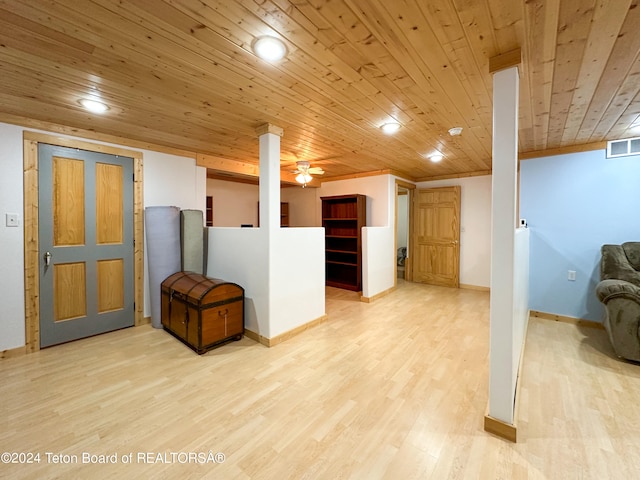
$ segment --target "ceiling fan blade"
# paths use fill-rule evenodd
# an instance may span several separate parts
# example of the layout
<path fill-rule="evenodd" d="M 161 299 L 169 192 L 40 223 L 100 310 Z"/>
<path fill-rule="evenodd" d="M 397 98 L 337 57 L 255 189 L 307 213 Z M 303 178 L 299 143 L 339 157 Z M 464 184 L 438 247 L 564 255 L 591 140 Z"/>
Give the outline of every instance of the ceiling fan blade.
<path fill-rule="evenodd" d="M 307 171 L 311 174 L 318 175 L 322 175 L 326 172 L 320 167 L 312 167 Z"/>

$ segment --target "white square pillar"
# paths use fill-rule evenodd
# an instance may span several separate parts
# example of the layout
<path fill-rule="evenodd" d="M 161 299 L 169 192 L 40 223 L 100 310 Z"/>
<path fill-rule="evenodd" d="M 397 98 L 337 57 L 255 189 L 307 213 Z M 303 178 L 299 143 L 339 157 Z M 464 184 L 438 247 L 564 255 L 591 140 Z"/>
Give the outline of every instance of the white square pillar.
<path fill-rule="evenodd" d="M 260 220 L 260 227 L 270 231 L 274 229 L 280 228 L 280 139 L 283 134 L 283 129 L 279 127 L 269 124 L 265 124 L 255 129 L 259 136 L 259 151 L 260 157 L 259 164 L 260 168 L 259 185 L 259 194 L 260 206 L 259 210 Z"/>
<path fill-rule="evenodd" d="M 493 104 L 492 213 L 491 284 L 490 317 L 490 359 L 489 416 L 507 424 L 514 424 L 514 406 L 517 369 L 517 361 L 514 357 L 520 350 L 514 344 L 514 249 L 516 226 L 518 148 L 518 112 L 519 80 L 517 65 L 495 72 L 493 76 Z"/>

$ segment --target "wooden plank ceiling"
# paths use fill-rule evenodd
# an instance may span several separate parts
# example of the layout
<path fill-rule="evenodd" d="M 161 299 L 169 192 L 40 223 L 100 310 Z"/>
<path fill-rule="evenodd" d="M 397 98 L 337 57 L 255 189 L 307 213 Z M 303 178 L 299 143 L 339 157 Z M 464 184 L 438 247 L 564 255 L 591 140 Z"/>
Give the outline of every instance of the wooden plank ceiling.
<path fill-rule="evenodd" d="M 0 0 L 0 121 L 39 121 L 205 155 L 252 165 L 259 161 L 255 127 L 268 121 L 283 128 L 282 170 L 293 169 L 298 159 L 326 169 L 326 177 L 390 169 L 412 179 L 485 172 L 491 169 L 492 81 L 488 66 L 491 57 L 522 47 L 519 149 L 524 153 L 633 136 L 631 126 L 640 116 L 640 0 L 124 0 Z M 256 57 L 250 48 L 256 37 L 273 34 L 285 42 L 289 55 L 273 65 Z M 77 100 L 91 95 L 100 97 L 111 109 L 101 116 L 83 111 Z M 385 136 L 378 127 L 389 120 L 397 120 L 403 127 L 393 136 Z M 434 164 L 424 157 L 438 150 L 445 158 Z M 465 128 L 461 136 L 451 137 L 447 131 L 456 125 Z"/>

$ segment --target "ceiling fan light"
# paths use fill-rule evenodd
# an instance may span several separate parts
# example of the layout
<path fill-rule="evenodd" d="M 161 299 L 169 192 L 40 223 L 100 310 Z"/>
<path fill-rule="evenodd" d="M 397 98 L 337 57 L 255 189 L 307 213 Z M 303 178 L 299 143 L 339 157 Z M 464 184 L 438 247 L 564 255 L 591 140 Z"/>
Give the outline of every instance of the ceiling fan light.
<path fill-rule="evenodd" d="M 90 99 L 83 98 L 79 100 L 79 104 L 89 111 L 93 113 L 103 113 L 110 109 L 106 104 L 99 101 Z"/>
<path fill-rule="evenodd" d="M 384 133 L 388 135 L 394 134 L 395 133 L 399 130 L 400 126 L 401 125 L 397 122 L 389 122 L 384 124 L 380 127 L 383 132 Z"/>
<path fill-rule="evenodd" d="M 252 47 L 253 50 L 256 55 L 265 61 L 274 62 L 281 60 L 286 55 L 287 51 L 285 44 L 277 38 L 270 36 L 264 36 L 256 39 Z"/>
<path fill-rule="evenodd" d="M 296 182 L 305 185 L 310 182 L 311 182 L 313 178 L 310 174 L 300 173 L 295 177 Z"/>

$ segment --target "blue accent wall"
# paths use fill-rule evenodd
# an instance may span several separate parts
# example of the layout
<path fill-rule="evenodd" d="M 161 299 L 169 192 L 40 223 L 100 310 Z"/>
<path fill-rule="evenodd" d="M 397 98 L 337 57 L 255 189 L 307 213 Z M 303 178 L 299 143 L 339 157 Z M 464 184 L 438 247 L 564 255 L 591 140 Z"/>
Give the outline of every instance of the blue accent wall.
<path fill-rule="evenodd" d="M 604 244 L 618 244 L 628 241 L 640 241 L 640 156 L 606 159 L 605 149 L 522 161 L 520 172 L 520 217 L 527 220 L 530 232 L 530 309 L 555 314 L 597 321 L 604 320 L 605 311 L 595 295 L 595 287 L 599 281 L 600 248 Z M 576 270 L 576 281 L 568 281 L 568 270 Z"/>

